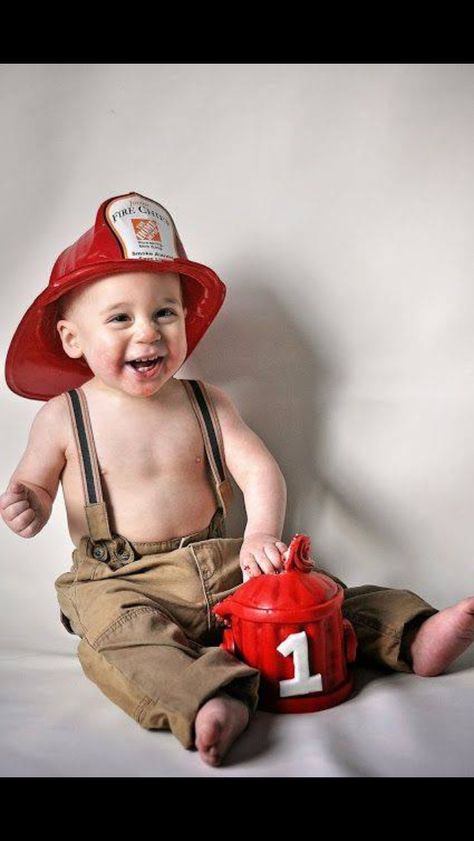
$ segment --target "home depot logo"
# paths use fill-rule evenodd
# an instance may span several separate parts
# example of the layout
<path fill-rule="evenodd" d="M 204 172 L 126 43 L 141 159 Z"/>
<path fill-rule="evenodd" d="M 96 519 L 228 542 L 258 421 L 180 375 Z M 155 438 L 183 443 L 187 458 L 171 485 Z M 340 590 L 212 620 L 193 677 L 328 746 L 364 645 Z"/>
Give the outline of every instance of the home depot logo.
<path fill-rule="evenodd" d="M 131 220 L 137 240 L 140 241 L 150 241 L 161 242 L 161 238 L 158 226 L 154 220 L 150 220 L 138 218 L 132 218 Z"/>

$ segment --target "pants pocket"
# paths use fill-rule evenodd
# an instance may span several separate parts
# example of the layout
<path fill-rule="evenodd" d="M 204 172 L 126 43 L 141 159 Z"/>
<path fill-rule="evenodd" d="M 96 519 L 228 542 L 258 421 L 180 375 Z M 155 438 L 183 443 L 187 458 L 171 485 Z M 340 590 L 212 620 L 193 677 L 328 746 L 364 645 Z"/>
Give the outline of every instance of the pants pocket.
<path fill-rule="evenodd" d="M 91 570 L 89 566 L 85 569 L 82 566 L 81 558 L 76 549 L 73 554 L 73 563 L 70 570 L 58 576 L 54 582 L 58 604 L 60 609 L 59 614 L 60 621 L 69 633 L 81 636 L 80 631 L 82 627 L 79 619 L 78 612 L 75 606 L 74 596 L 77 586 L 78 580 L 89 580 L 91 575 Z"/>
<path fill-rule="evenodd" d="M 59 606 L 60 621 L 70 634 L 77 634 L 77 631 L 73 628 L 71 623 L 77 622 L 77 612 L 74 607 L 71 596 L 74 585 L 75 579 L 74 573 L 71 572 L 60 575 L 54 582 L 56 591 L 57 599 Z"/>
<path fill-rule="evenodd" d="M 226 598 L 234 594 L 243 582 L 243 575 L 240 563 L 240 550 L 242 545 L 243 539 L 225 538 L 221 538 L 218 542 L 215 550 L 218 554 L 215 560 L 213 574 L 209 579 L 208 584 L 208 593 L 209 601 L 212 607 Z M 217 618 L 213 616 L 213 627 L 218 622 Z"/>
<path fill-rule="evenodd" d="M 69 618 L 65 615 L 61 609 L 60 610 L 60 620 L 63 625 L 70 634 L 75 634 L 74 630 L 72 629 L 71 624 Z"/>

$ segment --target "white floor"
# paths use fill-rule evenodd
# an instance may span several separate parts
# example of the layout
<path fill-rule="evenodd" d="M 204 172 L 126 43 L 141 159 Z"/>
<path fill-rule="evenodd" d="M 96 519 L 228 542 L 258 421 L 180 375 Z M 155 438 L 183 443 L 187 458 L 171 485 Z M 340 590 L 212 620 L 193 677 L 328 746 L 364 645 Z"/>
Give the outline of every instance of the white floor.
<path fill-rule="evenodd" d="M 231 751 L 225 765 L 217 769 L 204 765 L 195 751 L 186 751 L 169 732 L 144 730 L 103 695 L 83 674 L 75 652 L 79 640 L 59 634 L 40 646 L 26 639 L 17 639 L 2 652 L 0 774 L 9 777 L 98 777 L 297 776 L 353 777 L 380 776 L 474 776 L 474 651 L 468 650 L 442 677 L 423 678 L 403 673 L 384 673 L 357 668 L 355 695 L 340 706 L 318 713 L 299 715 L 276 715 L 258 711 L 251 725 Z"/>

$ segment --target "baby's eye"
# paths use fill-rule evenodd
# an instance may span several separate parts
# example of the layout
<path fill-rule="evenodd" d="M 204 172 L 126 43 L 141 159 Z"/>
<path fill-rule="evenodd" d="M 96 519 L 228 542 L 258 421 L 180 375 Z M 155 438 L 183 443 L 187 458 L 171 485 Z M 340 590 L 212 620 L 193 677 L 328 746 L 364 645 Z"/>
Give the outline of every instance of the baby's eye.
<path fill-rule="evenodd" d="M 175 315 L 174 311 L 169 308 L 162 308 L 162 310 L 156 311 L 155 315 L 159 317 L 166 313 L 171 315 Z M 110 319 L 110 322 L 114 322 L 116 321 L 119 323 L 124 319 L 128 318 L 127 314 L 123 313 L 118 314 Z"/>
<path fill-rule="evenodd" d="M 127 318 L 126 314 L 120 314 L 110 319 L 111 322 L 115 321 L 118 319 Z"/>
<path fill-rule="evenodd" d="M 158 315 L 162 314 L 163 313 L 169 313 L 172 315 L 174 315 L 175 314 L 173 310 L 169 308 L 164 308 L 159 311 L 158 310 Z"/>

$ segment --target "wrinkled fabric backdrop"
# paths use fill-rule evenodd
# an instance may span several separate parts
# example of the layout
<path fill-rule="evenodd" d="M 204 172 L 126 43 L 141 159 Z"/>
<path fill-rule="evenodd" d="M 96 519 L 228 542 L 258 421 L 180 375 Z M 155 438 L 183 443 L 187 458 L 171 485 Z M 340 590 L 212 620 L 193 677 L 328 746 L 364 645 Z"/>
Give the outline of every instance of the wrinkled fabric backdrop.
<path fill-rule="evenodd" d="M 474 470 L 474 330 L 474 289 L 472 284 L 474 201 L 473 112 L 474 66 L 458 64 L 172 64 L 0 65 L 3 127 L 0 140 L 2 154 L 1 343 L 3 363 L 12 334 L 26 309 L 45 286 L 57 255 L 93 224 L 98 206 L 108 196 L 134 190 L 156 199 L 172 213 L 189 258 L 212 266 L 228 286 L 227 297 L 220 314 L 178 376 L 201 378 L 224 388 L 278 461 L 289 485 L 284 541 L 301 531 L 311 536 L 313 556 L 352 586 L 369 582 L 414 590 L 440 609 L 474 592 L 472 521 Z M 104 712 L 106 703 L 70 657 L 76 642 L 59 624 L 53 580 L 70 566 L 71 547 L 61 487 L 49 523 L 35 539 L 22 540 L 1 523 L 2 571 L 1 635 L 6 659 L 7 729 L 13 726 L 8 700 L 23 697 L 8 667 L 34 668 L 39 653 L 56 657 L 54 694 L 70 707 L 69 680 Z M 1 378 L 2 493 L 24 450 L 31 423 L 41 404 L 12 394 Z M 27 753 L 9 763 L 11 744 L 3 773 L 70 773 L 59 754 L 50 764 Z M 238 496 L 229 520 L 229 536 L 240 536 L 246 523 L 242 495 L 234 484 Z M 34 679 L 26 690 L 32 734 L 41 729 L 41 715 L 35 720 Z M 61 658 L 67 658 L 67 686 L 57 678 Z M 43 682 L 44 704 L 53 687 Z M 112 713 L 123 727 L 123 712 Z M 171 755 L 175 746 L 162 734 Z M 187 756 L 176 753 L 185 769 Z M 196 763 L 195 773 L 208 773 Z"/>

